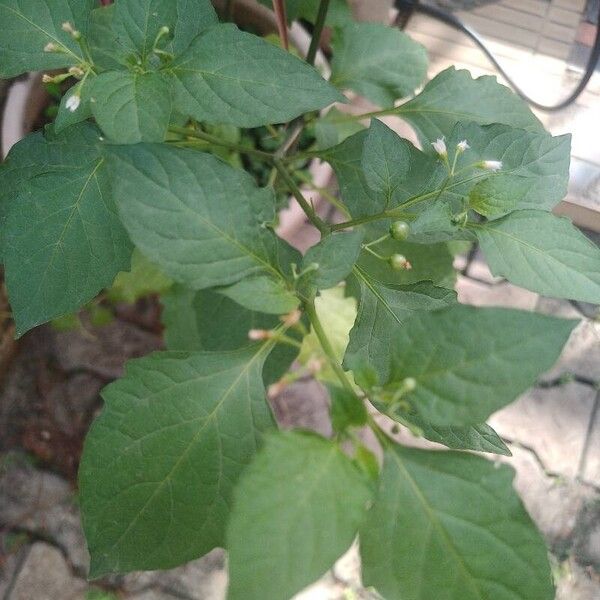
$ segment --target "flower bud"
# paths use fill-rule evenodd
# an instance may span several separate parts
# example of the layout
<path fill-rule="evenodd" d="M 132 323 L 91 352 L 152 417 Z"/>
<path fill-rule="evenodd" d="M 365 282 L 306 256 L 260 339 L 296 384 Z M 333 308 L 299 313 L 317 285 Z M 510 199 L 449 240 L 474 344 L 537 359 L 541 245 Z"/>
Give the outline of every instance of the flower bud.
<path fill-rule="evenodd" d="M 444 138 L 439 138 L 434 142 L 433 141 L 432 145 L 437 154 L 441 157 L 446 157 L 447 155 L 447 149 Z"/>
<path fill-rule="evenodd" d="M 50 53 L 59 52 L 61 51 L 61 47 L 56 44 L 52 43 L 49 43 L 44 46 L 44 52 Z"/>
<path fill-rule="evenodd" d="M 298 308 L 286 315 L 283 315 L 280 319 L 283 324 L 288 327 L 291 327 L 295 325 L 301 320 L 302 314 Z"/>
<path fill-rule="evenodd" d="M 502 161 L 488 160 L 484 160 L 486 161 L 482 161 L 479 165 L 481 168 L 495 172 L 501 169 L 502 169 L 503 165 Z"/>
<path fill-rule="evenodd" d="M 79 40 L 81 37 L 81 33 L 73 27 L 73 25 L 69 22 L 64 22 L 61 27 L 62 27 L 62 30 L 69 34 L 73 37 L 73 39 Z"/>
<path fill-rule="evenodd" d="M 85 75 L 85 71 L 79 67 L 75 66 L 69 68 L 68 73 L 72 76 L 80 78 L 84 76 Z"/>
<path fill-rule="evenodd" d="M 42 78 L 42 82 L 46 84 L 55 82 L 54 81 L 54 77 L 50 75 L 46 74 L 43 74 Z"/>
<path fill-rule="evenodd" d="M 67 98 L 65 106 L 71 112 L 75 112 L 79 107 L 81 102 L 81 98 L 79 92 L 75 92 L 68 98 Z"/>
<path fill-rule="evenodd" d="M 407 239 L 410 233 L 410 227 L 407 222 L 401 221 L 395 221 L 390 228 L 390 234 L 392 238 L 399 241 L 403 241 Z"/>
<path fill-rule="evenodd" d="M 389 263 L 391 268 L 397 271 L 406 270 L 410 270 L 412 267 L 411 263 L 407 260 L 405 256 L 400 254 L 393 254 L 389 259 Z"/>
<path fill-rule="evenodd" d="M 462 153 L 469 149 L 470 147 L 467 141 L 468 140 L 461 140 L 457 145 L 457 152 Z"/>
<path fill-rule="evenodd" d="M 411 377 L 408 377 L 403 380 L 402 384 L 402 388 L 404 392 L 411 392 L 415 390 L 417 386 L 417 380 Z"/>
<path fill-rule="evenodd" d="M 270 339 L 273 335 L 272 331 L 261 329 L 253 329 L 248 332 L 248 338 L 252 341 L 261 341 Z"/>

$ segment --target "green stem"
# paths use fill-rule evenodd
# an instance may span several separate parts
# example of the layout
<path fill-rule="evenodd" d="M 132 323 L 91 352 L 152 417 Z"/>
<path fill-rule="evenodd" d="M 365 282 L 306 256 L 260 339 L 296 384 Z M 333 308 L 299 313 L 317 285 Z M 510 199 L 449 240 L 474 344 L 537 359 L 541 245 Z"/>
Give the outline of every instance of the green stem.
<path fill-rule="evenodd" d="M 169 129 L 170 132 L 184 136 L 203 140 L 212 144 L 228 148 L 238 152 L 254 156 L 264 161 L 272 163 L 275 159 L 273 154 L 238 144 L 225 141 L 217 137 L 199 130 L 172 126 Z"/>
<path fill-rule="evenodd" d="M 338 231 L 381 220 L 388 219 L 402 219 L 410 221 L 415 219 L 417 215 L 410 213 L 406 213 L 400 212 L 396 209 L 390 209 L 390 210 L 379 213 L 358 218 L 330 226 L 332 231 Z"/>
<path fill-rule="evenodd" d="M 315 307 L 314 300 L 310 300 L 305 303 L 305 312 L 308 317 L 314 331 L 330 364 L 343 387 L 353 395 L 356 395 L 354 388 L 351 383 L 338 360 L 320 321 Z"/>
<path fill-rule="evenodd" d="M 309 219 L 322 235 L 326 235 L 330 232 L 330 228 L 328 224 L 323 221 L 316 213 L 312 207 L 303 195 L 300 189 L 283 164 L 280 160 L 275 159 L 273 164 L 303 210 Z"/>
<path fill-rule="evenodd" d="M 321 38 L 325 23 L 329 7 L 330 0 L 320 0 L 319 8 L 312 37 L 311 42 L 306 58 L 306 62 L 312 65 L 314 65 L 317 52 L 320 46 Z"/>

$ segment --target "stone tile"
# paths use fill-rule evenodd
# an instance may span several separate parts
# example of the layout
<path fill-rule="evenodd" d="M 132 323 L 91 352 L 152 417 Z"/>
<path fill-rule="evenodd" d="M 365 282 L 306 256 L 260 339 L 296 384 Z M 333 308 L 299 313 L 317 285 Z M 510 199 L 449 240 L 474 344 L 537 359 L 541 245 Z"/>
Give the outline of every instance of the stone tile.
<path fill-rule="evenodd" d="M 44 543 L 38 542 L 32 545 L 15 581 L 14 587 L 7 600 L 84 600 L 87 587 L 86 582 L 73 576 L 62 554 L 56 548 Z"/>
<path fill-rule="evenodd" d="M 473 259 L 472 260 L 466 273 L 467 276 L 486 283 L 495 284 L 503 281 L 503 278 L 494 276 L 491 272 L 480 248 L 478 248 Z"/>
<path fill-rule="evenodd" d="M 582 315 L 568 300 L 549 298 L 540 296 L 535 310 L 541 313 L 562 318 L 582 320 Z"/>
<path fill-rule="evenodd" d="M 588 442 L 582 462 L 582 466 L 580 476 L 586 482 L 600 488 L 600 408 L 597 405 L 593 420 L 590 424 Z M 596 401 L 600 403 L 600 396 Z"/>
<path fill-rule="evenodd" d="M 577 476 L 588 426 L 595 400 L 595 391 L 589 387 L 574 383 L 570 383 L 560 387 L 545 389 L 533 389 L 515 402 L 492 416 L 489 423 L 501 436 L 511 441 L 533 449 L 548 472 L 573 478 Z"/>
<path fill-rule="evenodd" d="M 559 359 L 554 368 L 544 375 L 543 380 L 549 380 L 568 372 L 600 382 L 600 322 L 595 322 L 583 319 L 573 332 Z"/>
<path fill-rule="evenodd" d="M 600 578 L 600 496 L 597 496 L 595 499 L 588 503 L 580 513 L 577 525 L 573 548 L 573 555 L 576 561 L 583 567 L 591 567 Z"/>
<path fill-rule="evenodd" d="M 456 288 L 459 300 L 462 303 L 477 306 L 498 306 L 509 307 L 533 311 L 538 301 L 538 295 L 534 293 L 515 286 L 507 282 L 503 282 L 493 285 L 484 284 L 460 275 L 458 277 Z"/>
<path fill-rule="evenodd" d="M 38 470 L 16 459 L 0 472 L 0 523 L 7 529 L 15 528 L 27 531 L 52 540 L 67 551 L 72 567 L 82 576 L 88 571 L 89 559 L 80 523 L 79 512 L 75 504 L 73 491 L 66 481 L 54 474 Z"/>
<path fill-rule="evenodd" d="M 577 525 L 579 512 L 588 500 L 593 497 L 593 492 L 589 488 L 577 482 L 563 478 L 550 477 L 544 471 L 531 452 L 520 447 L 510 444 L 513 457 L 498 457 L 498 460 L 509 465 L 514 468 L 516 472 L 514 486 L 530 515 L 544 536 L 547 542 L 557 555 L 561 556 L 569 549 L 572 537 Z"/>
<path fill-rule="evenodd" d="M 568 574 L 559 578 L 557 585 L 557 589 L 556 600 L 598 600 L 600 597 L 600 579 L 597 579 L 582 569 L 575 565 L 571 565 Z"/>

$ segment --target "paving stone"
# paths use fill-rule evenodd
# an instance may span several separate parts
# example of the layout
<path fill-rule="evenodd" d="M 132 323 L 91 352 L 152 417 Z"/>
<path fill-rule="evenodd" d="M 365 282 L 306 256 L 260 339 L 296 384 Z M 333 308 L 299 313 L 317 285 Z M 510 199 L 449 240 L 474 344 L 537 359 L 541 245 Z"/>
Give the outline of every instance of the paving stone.
<path fill-rule="evenodd" d="M 557 583 L 557 589 L 556 600 L 596 600 L 600 599 L 600 579 L 597 579 L 582 569 L 574 565 L 570 565 L 570 572 L 566 575 L 560 578 Z"/>
<path fill-rule="evenodd" d="M 7 600 L 84 600 L 87 587 L 86 582 L 73 576 L 66 561 L 60 551 L 45 543 L 38 542 L 33 544 L 16 578 L 12 591 Z"/>
<path fill-rule="evenodd" d="M 332 432 L 329 414 L 329 396 L 325 388 L 314 380 L 298 381 L 288 386 L 271 401 L 276 418 L 281 427 L 285 429 L 294 428 L 302 428 L 312 430 L 329 437 Z"/>
<path fill-rule="evenodd" d="M 493 285 L 484 284 L 460 275 L 458 277 L 456 288 L 459 300 L 462 303 L 477 306 L 501 306 L 533 311 L 538 301 L 538 295 L 534 293 L 515 286 L 507 282 L 503 282 Z"/>
<path fill-rule="evenodd" d="M 600 383 L 600 322 L 595 322 L 583 319 L 573 332 L 558 361 L 552 370 L 543 376 L 542 380 L 548 380 L 556 378 L 566 372 L 573 373 Z"/>
<path fill-rule="evenodd" d="M 579 564 L 584 567 L 591 567 L 600 577 L 600 494 L 595 499 L 588 503 L 579 514 L 573 547 L 573 553 L 574 557 Z"/>
<path fill-rule="evenodd" d="M 587 443 L 582 463 L 581 471 L 580 475 L 583 480 L 590 484 L 595 486 L 600 489 L 600 405 L 597 404 L 589 430 Z M 600 403 L 600 390 L 595 402 Z"/>
<path fill-rule="evenodd" d="M 567 300 L 551 298 L 540 296 L 536 308 L 536 312 L 558 317 L 582 320 L 582 315 L 572 303 Z"/>
<path fill-rule="evenodd" d="M 0 598 L 4 599 L 9 589 L 11 588 L 23 562 L 27 556 L 29 549 L 26 536 L 22 544 L 15 538 L 14 534 L 6 533 L 0 533 Z"/>
<path fill-rule="evenodd" d="M 24 530 L 52 540 L 67 552 L 73 569 L 83 576 L 88 571 L 89 559 L 80 523 L 79 512 L 75 504 L 73 491 L 68 483 L 57 475 L 35 469 L 18 457 L 7 464 L 0 473 L 0 523 L 7 529 L 14 529 Z"/>
<path fill-rule="evenodd" d="M 545 389 L 532 389 L 518 400 L 492 416 L 490 424 L 502 437 L 534 450 L 547 471 L 572 478 L 577 476 L 589 422 L 595 401 L 595 391 L 590 387 L 575 383 L 570 383 L 563 386 Z"/>
<path fill-rule="evenodd" d="M 475 255 L 469 265 L 466 275 L 479 281 L 490 284 L 496 284 L 503 281 L 503 277 L 497 277 L 492 274 L 480 248 L 475 251 Z"/>
<path fill-rule="evenodd" d="M 514 486 L 530 515 L 555 553 L 560 556 L 566 555 L 570 549 L 574 532 L 577 526 L 579 512 L 594 495 L 591 489 L 573 480 L 548 476 L 530 451 L 511 444 L 512 457 L 498 457 L 498 459 L 514 468 L 516 472 Z"/>

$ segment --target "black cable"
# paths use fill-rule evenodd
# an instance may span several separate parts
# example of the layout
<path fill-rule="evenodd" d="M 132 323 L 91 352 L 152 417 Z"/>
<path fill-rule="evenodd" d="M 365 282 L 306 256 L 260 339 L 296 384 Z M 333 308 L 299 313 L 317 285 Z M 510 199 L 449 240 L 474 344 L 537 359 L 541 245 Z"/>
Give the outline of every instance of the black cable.
<path fill-rule="evenodd" d="M 582 78 L 572 93 L 564 100 L 554 105 L 545 105 L 534 100 L 521 89 L 507 73 L 480 37 L 475 31 L 452 14 L 432 6 L 422 4 L 417 0 L 396 0 L 396 6 L 399 10 L 401 16 L 400 21 L 405 24 L 408 16 L 414 12 L 419 12 L 436 19 L 460 31 L 469 37 L 480 49 L 517 94 L 528 103 L 539 110 L 550 112 L 562 110 L 575 102 L 587 86 L 595 70 L 600 57 L 600 25 L 596 31 L 595 41 Z M 599 10 L 599 23 L 600 21 L 600 8 Z"/>

